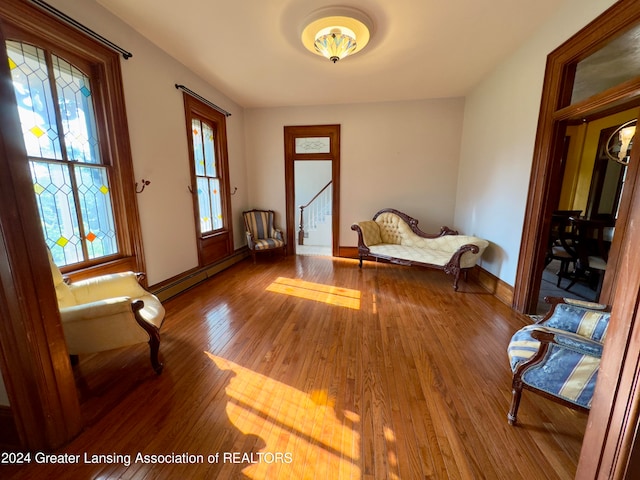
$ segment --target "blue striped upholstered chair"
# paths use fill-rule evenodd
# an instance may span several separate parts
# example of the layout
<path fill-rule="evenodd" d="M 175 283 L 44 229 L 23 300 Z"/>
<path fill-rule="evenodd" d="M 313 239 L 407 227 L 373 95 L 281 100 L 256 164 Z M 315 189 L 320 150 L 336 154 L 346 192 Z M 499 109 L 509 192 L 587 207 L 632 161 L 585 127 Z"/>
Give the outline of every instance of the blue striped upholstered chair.
<path fill-rule="evenodd" d="M 245 225 L 248 247 L 250 249 L 254 264 L 256 260 L 256 252 L 260 252 L 271 251 L 275 249 L 281 249 L 286 257 L 286 244 L 281 230 L 274 227 L 274 210 L 262 210 L 254 209 L 252 210 L 243 212 L 243 216 Z"/>
<path fill-rule="evenodd" d="M 518 409 L 523 389 L 527 389 L 571 408 L 585 412 L 589 412 L 594 391 L 610 314 L 607 306 L 593 303 L 552 297 L 545 299 L 553 306 L 548 314 L 538 322 L 524 327 L 513 336 L 508 347 L 508 353 L 513 374 L 511 407 L 507 417 L 510 425 L 516 424 Z"/>

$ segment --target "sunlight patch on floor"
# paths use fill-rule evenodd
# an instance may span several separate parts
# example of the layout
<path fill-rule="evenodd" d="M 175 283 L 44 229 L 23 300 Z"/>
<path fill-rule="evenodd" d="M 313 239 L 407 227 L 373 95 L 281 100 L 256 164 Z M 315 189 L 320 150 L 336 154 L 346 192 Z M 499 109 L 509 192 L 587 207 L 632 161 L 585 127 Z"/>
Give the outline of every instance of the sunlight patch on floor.
<path fill-rule="evenodd" d="M 251 479 L 277 478 L 311 478 L 360 479 L 360 471 L 358 466 L 359 452 L 359 436 L 351 427 L 361 419 L 353 412 L 336 410 L 335 399 L 325 390 L 315 390 L 309 393 L 304 392 L 205 351 L 208 357 L 222 370 L 231 371 L 235 374 L 226 388 L 227 399 L 226 412 L 231 423 L 245 435 L 258 437 L 255 450 L 268 460 L 279 455 L 292 461 L 278 462 L 262 461 L 250 464 L 241 471 Z"/>
<path fill-rule="evenodd" d="M 284 294 L 337 306 L 359 310 L 360 308 L 361 291 L 355 290 L 305 281 L 298 279 L 279 277 L 273 283 L 268 286 L 266 290 L 271 292 Z"/>

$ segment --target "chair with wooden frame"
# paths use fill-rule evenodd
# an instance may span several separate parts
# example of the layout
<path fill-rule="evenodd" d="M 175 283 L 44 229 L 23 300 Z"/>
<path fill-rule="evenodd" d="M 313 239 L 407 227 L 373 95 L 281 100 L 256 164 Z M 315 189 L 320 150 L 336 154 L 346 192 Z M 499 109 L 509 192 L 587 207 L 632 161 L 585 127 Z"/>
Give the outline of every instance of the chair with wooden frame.
<path fill-rule="evenodd" d="M 287 254 L 286 245 L 282 231 L 274 226 L 274 218 L 275 214 L 273 210 L 265 210 L 254 209 L 243 212 L 243 216 L 246 232 L 247 243 L 253 259 L 253 263 L 256 264 L 256 253 L 277 250 L 282 250 L 284 257 Z"/>
<path fill-rule="evenodd" d="M 158 298 L 144 289 L 138 282 L 140 275 L 133 272 L 127 272 L 97 276 L 83 280 L 70 282 L 62 275 L 49 252 L 50 265 L 64 334 L 69 354 L 75 359 L 81 354 L 100 352 L 141 343 L 149 343 L 151 364 L 157 374 L 162 373 L 163 365 L 159 360 L 160 329 L 164 320 L 165 310 Z"/>
<path fill-rule="evenodd" d="M 529 390 L 561 404 L 585 413 L 590 410 L 610 315 L 608 306 L 595 303 L 547 296 L 546 300 L 552 307 L 545 317 L 536 323 L 524 327 L 514 334 L 508 346 L 508 354 L 513 375 L 512 384 L 512 399 L 508 417 L 509 424 L 514 425 L 517 421 L 517 415 L 523 389 Z"/>

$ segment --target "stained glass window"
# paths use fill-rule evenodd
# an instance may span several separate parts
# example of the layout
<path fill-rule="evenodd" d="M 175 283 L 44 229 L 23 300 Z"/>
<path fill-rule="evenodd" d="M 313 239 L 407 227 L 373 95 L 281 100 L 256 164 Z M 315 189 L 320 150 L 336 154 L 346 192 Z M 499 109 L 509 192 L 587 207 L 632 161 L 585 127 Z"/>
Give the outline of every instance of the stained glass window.
<path fill-rule="evenodd" d="M 220 188 L 220 180 L 217 175 L 218 169 L 216 164 L 215 145 L 215 132 L 213 126 L 201 119 L 192 118 L 192 132 L 195 170 L 201 234 L 210 233 L 223 228 L 222 202 Z"/>
<path fill-rule="evenodd" d="M 63 266 L 112 255 L 118 252 L 117 238 L 110 192 L 108 167 L 102 164 L 92 96 L 91 79 L 78 68 L 62 58 L 40 48 L 21 42 L 7 41 L 6 45 L 26 150 L 29 158 L 34 190 L 46 242 L 57 265 Z"/>

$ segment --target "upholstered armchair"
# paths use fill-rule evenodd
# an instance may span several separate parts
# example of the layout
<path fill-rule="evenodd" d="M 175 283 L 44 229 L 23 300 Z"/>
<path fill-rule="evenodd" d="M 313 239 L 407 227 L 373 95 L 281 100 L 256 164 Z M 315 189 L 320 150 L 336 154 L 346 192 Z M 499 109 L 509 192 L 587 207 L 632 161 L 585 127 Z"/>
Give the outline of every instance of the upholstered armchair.
<path fill-rule="evenodd" d="M 136 274 L 131 272 L 104 275 L 75 282 L 67 282 L 49 254 L 51 269 L 65 338 L 70 356 L 76 356 L 82 354 L 104 351 L 145 342 L 149 344 L 151 364 L 157 375 L 162 372 L 163 364 L 159 362 L 160 329 L 166 312 L 158 299 L 139 285 Z"/>
<path fill-rule="evenodd" d="M 281 230 L 274 227 L 274 210 L 262 210 L 254 209 L 252 210 L 243 212 L 248 248 L 250 249 L 254 264 L 256 261 L 256 252 L 260 252 L 271 251 L 281 249 L 285 257 L 286 255 L 286 244 Z"/>
<path fill-rule="evenodd" d="M 512 389 L 512 400 L 508 418 L 509 424 L 514 425 L 517 421 L 517 415 L 523 388 L 531 391 L 571 408 L 584 412 L 589 412 L 596 383 L 599 366 L 610 317 L 607 306 L 594 303 L 553 297 L 545 299 L 553 305 L 548 314 L 537 323 L 523 327 L 513 336 L 508 347 L 508 353 L 513 374 Z"/>

